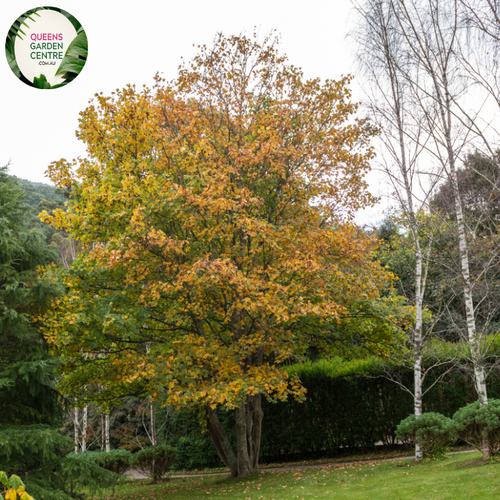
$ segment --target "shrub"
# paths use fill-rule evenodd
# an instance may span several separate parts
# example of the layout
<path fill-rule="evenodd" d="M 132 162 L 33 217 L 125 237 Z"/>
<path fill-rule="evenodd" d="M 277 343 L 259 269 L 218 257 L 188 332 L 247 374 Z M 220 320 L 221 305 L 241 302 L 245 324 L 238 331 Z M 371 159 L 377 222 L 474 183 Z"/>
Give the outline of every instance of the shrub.
<path fill-rule="evenodd" d="M 401 421 L 396 430 L 397 437 L 403 441 L 414 445 L 418 438 L 424 457 L 439 457 L 444 455 L 448 446 L 456 440 L 456 432 L 454 422 L 449 418 L 441 414 L 433 412 L 429 412 L 423 414 L 417 418 L 414 414 Z"/>
<path fill-rule="evenodd" d="M 490 399 L 487 405 L 480 406 L 478 401 L 471 403 L 460 409 L 454 414 L 453 418 L 460 438 L 478 450 L 482 450 L 482 444 L 483 430 L 486 429 L 488 433 L 489 446 L 491 455 L 494 456 L 498 454 L 500 450 L 500 400 L 494 399 Z"/>
<path fill-rule="evenodd" d="M 146 448 L 138 452 L 133 456 L 132 465 L 133 467 L 142 473 L 152 478 L 154 482 L 158 481 L 161 477 L 167 473 L 176 459 L 176 449 L 170 446 L 159 446 Z"/>
<path fill-rule="evenodd" d="M 25 484 L 27 489 L 36 500 L 59 500 L 71 498 L 77 498 L 80 493 L 94 494 L 100 493 L 104 490 L 117 484 L 119 476 L 109 471 L 103 469 L 85 457 L 88 453 L 76 455 L 70 452 L 75 443 L 60 434 L 57 430 L 49 426 L 40 424 L 27 426 L 0 426 L 0 469 L 10 475 L 16 472 Z"/>
<path fill-rule="evenodd" d="M 122 475 L 131 468 L 131 454 L 128 450 L 121 449 L 113 450 L 107 452 L 87 452 L 88 458 L 100 467 L 109 471 Z"/>

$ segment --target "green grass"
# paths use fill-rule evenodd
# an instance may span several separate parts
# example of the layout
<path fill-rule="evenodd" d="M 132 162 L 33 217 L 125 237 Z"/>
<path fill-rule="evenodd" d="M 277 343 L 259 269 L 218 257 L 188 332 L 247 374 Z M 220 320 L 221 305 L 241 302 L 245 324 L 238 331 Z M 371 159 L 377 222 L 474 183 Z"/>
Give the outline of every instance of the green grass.
<path fill-rule="evenodd" d="M 371 499 L 396 500 L 429 499 L 439 500 L 452 499 L 491 499 L 500 497 L 500 464 L 471 463 L 480 459 L 479 453 L 464 453 L 439 461 L 416 464 L 411 460 L 397 460 L 386 462 L 364 462 L 346 466 L 336 465 L 319 468 L 274 472 L 263 471 L 243 480 L 232 480 L 225 476 L 209 476 L 174 479 L 167 483 L 151 485 L 146 481 L 135 481 L 120 487 L 106 499 L 163 500 L 194 500 L 199 499 L 260 500 L 327 499 L 344 500 Z"/>

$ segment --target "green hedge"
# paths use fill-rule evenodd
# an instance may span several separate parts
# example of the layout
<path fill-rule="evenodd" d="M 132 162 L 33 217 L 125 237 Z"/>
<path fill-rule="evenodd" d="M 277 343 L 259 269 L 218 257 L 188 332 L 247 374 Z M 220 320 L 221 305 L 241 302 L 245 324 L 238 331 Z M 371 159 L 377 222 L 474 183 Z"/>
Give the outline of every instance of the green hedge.
<path fill-rule="evenodd" d="M 307 389 L 306 403 L 299 403 L 293 400 L 275 403 L 263 401 L 264 418 L 261 451 L 261 463 L 290 459 L 336 454 L 357 448 L 369 448 L 380 442 L 390 446 L 396 443 L 396 428 L 401 421 L 413 413 L 413 400 L 411 395 L 385 376 L 388 366 L 375 359 L 345 361 L 339 358 L 297 364 L 286 368 L 290 375 L 297 374 Z M 179 469 L 200 469 L 206 467 L 219 467 L 223 465 L 219 459 L 211 442 L 208 432 L 204 432 L 197 415 L 180 411 L 176 416 L 176 428 L 172 444 L 178 449 L 178 461 L 175 466 Z M 474 387 L 469 375 L 462 370 L 458 369 L 444 376 L 443 383 L 437 383 L 424 397 L 424 412 L 435 412 L 451 417 L 460 408 L 476 399 Z M 488 381 L 489 397 L 496 398 L 500 397 L 500 376 L 494 371 Z M 413 371 L 398 366 L 393 373 L 410 388 L 413 382 Z M 219 415 L 228 430 L 233 429 L 234 417 L 231 412 L 220 411 Z M 427 377 L 424 387 L 429 387 L 442 372 L 437 371 Z"/>
<path fill-rule="evenodd" d="M 325 360 L 294 365 L 288 368 L 290 375 L 297 374 L 307 389 L 307 401 L 302 404 L 292 400 L 275 404 L 264 402 L 264 421 L 261 454 L 261 461 L 270 461 L 296 457 L 305 457 L 325 454 L 330 455 L 343 451 L 347 448 L 368 448 L 380 442 L 390 446 L 396 443 L 395 431 L 399 423 L 413 412 L 413 397 L 386 376 L 389 365 L 374 359 L 347 361 L 337 358 Z M 449 373 L 424 396 L 423 412 L 435 412 L 451 417 L 460 408 L 476 399 L 474 387 L 469 375 L 459 368 Z M 413 384 L 413 372 L 408 368 L 392 367 L 393 375 L 411 388 Z M 500 393 L 500 375 L 493 371 L 488 381 L 489 397 L 496 398 Z M 446 373 L 435 370 L 425 379 L 424 390 L 435 382 L 436 378 Z"/>
<path fill-rule="evenodd" d="M 293 400 L 275 404 L 264 402 L 264 421 L 261 453 L 263 460 L 277 460 L 294 456 L 304 457 L 325 454 L 332 455 L 345 448 L 369 447 L 380 441 L 388 445 L 396 443 L 395 430 L 400 421 L 411 413 L 412 399 L 410 395 L 388 380 L 380 376 L 383 372 L 382 364 L 374 360 L 347 362 L 335 358 L 314 363 L 310 362 L 294 366 L 289 369 L 290 374 L 297 374 L 307 389 L 307 399 L 305 403 L 299 403 Z M 405 382 L 410 382 L 412 374 L 408 373 L 405 378 L 411 377 Z"/>

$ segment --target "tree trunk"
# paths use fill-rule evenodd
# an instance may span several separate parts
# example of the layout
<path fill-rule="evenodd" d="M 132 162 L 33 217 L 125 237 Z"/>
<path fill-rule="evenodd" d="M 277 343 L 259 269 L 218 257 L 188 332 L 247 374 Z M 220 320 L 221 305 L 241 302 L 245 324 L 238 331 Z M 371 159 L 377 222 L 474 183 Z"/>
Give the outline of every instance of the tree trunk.
<path fill-rule="evenodd" d="M 408 111 L 411 101 L 408 94 L 410 88 L 405 83 L 405 75 L 403 70 L 406 66 L 405 54 L 400 50 L 405 41 L 401 30 L 397 29 L 396 11 L 391 1 L 365 0 L 364 4 L 358 4 L 354 1 L 355 8 L 364 20 L 364 25 L 355 36 L 360 43 L 360 62 L 374 83 L 371 106 L 376 121 L 382 121 L 382 130 L 385 130 L 383 140 L 393 160 L 385 164 L 385 169 L 392 183 L 402 211 L 410 229 L 413 238 L 415 255 L 415 323 L 412 333 L 414 380 L 414 413 L 417 419 L 422 413 L 423 384 L 422 363 L 423 331 L 422 315 L 426 276 L 424 270 L 424 260 L 419 233 L 419 223 L 414 205 L 414 199 L 418 206 L 418 193 L 414 188 L 414 178 L 420 179 L 418 164 L 419 153 L 412 153 L 407 145 L 416 130 L 418 138 L 423 130 L 422 123 L 412 123 L 408 116 Z M 418 439 L 415 446 L 415 459 L 423 458 L 421 446 Z"/>
<path fill-rule="evenodd" d="M 418 237 L 414 237 L 417 248 L 416 257 L 416 322 L 414 332 L 413 346 L 414 362 L 414 413 L 416 418 L 422 415 L 422 328 L 423 324 L 422 319 L 423 297 L 422 282 L 422 257 L 419 244 Z M 423 458 L 423 452 L 421 447 L 419 438 L 417 437 L 415 445 L 415 459 L 419 460 Z"/>
<path fill-rule="evenodd" d="M 82 429 L 82 440 L 81 447 L 82 453 L 86 453 L 87 449 L 87 436 L 88 414 L 88 406 L 83 407 Z"/>
<path fill-rule="evenodd" d="M 79 421 L 78 408 L 74 408 L 74 416 L 73 420 L 74 426 L 74 436 L 75 450 L 75 454 L 77 454 L 79 450 Z"/>
<path fill-rule="evenodd" d="M 109 412 L 105 414 L 105 450 L 106 452 L 110 452 L 110 417 Z"/>
<path fill-rule="evenodd" d="M 149 400 L 150 406 L 150 437 L 152 446 L 155 447 L 157 446 L 157 435 L 156 422 L 154 406 L 152 398 L 150 396 L 150 402 Z"/>
<path fill-rule="evenodd" d="M 466 237 L 466 230 L 462 207 L 462 203 L 459 190 L 458 181 L 451 141 L 451 130 L 446 136 L 449 155 L 450 171 L 451 182 L 454 194 L 458 230 L 459 250 L 463 283 L 463 287 L 467 327 L 468 340 L 470 347 L 475 386 L 479 402 L 481 406 L 488 404 L 485 369 L 483 365 L 484 361 L 476 328 L 475 315 L 472 290 L 472 284 L 470 274 L 468 249 Z M 486 427 L 483 431 L 483 459 L 489 458 L 490 452 L 488 433 Z"/>
<path fill-rule="evenodd" d="M 263 414 L 261 406 L 261 394 L 253 396 L 246 396 L 246 402 L 236 409 L 236 452 L 234 451 L 225 431 L 222 426 L 215 410 L 207 406 L 207 426 L 212 438 L 215 447 L 221 459 L 231 472 L 231 476 L 241 478 L 245 477 L 255 472 L 258 468 L 261 439 Z"/>
<path fill-rule="evenodd" d="M 101 426 L 101 451 L 104 451 L 105 447 L 105 418 L 103 413 L 100 414 Z"/>

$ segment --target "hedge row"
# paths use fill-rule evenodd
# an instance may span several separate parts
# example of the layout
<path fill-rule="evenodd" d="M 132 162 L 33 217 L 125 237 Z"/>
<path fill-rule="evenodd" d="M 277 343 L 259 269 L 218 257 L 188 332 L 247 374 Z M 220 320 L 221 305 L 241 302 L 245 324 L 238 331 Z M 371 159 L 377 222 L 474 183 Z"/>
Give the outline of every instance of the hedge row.
<path fill-rule="evenodd" d="M 292 458 L 305 458 L 313 456 L 332 455 L 354 448 L 369 448 L 380 442 L 390 446 L 396 443 L 396 427 L 404 418 L 413 413 L 413 400 L 411 394 L 387 378 L 387 366 L 376 360 L 360 360 L 349 362 L 335 358 L 291 366 L 288 370 L 290 374 L 297 374 L 307 389 L 307 400 L 303 404 L 293 400 L 275 403 L 263 401 L 264 420 L 261 451 L 261 463 Z M 223 466 L 211 444 L 208 432 L 203 432 L 196 415 L 181 412 L 176 417 L 176 436 L 174 444 L 178 451 L 178 468 L 187 469 Z M 470 376 L 458 368 L 444 377 L 443 382 L 435 385 L 424 397 L 424 412 L 436 412 L 451 417 L 460 408 L 477 399 Z M 488 386 L 490 398 L 500 398 L 500 374 L 495 372 L 490 375 Z M 395 368 L 392 374 L 408 387 L 412 386 L 413 374 L 410 369 Z M 234 417 L 231 412 L 220 412 L 221 419 L 231 430 Z M 428 388 L 441 373 L 435 372 L 425 380 Z"/>

